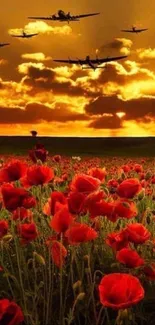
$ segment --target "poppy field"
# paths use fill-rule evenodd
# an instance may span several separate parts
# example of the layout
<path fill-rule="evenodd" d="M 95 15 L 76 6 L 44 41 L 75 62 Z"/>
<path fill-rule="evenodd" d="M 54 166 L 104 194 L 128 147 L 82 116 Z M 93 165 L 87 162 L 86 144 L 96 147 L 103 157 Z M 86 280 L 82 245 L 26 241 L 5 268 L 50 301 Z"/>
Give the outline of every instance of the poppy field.
<path fill-rule="evenodd" d="M 38 144 L 28 152 L 27 156 L 20 157 L 12 156 L 0 156 L 0 325 L 133 325 L 141 325 L 154 324 L 155 314 L 155 167 L 155 159 L 146 157 L 142 158 L 120 158 L 116 157 L 106 158 L 73 156 L 67 157 L 56 155 L 50 156 L 43 145 Z"/>

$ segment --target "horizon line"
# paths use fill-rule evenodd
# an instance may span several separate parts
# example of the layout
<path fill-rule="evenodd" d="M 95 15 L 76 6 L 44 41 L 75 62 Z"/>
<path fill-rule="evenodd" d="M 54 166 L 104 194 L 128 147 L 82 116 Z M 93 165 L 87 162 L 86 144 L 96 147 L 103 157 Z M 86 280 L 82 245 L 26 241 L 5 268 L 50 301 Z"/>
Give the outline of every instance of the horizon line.
<path fill-rule="evenodd" d="M 12 134 L 14 135 L 0 135 L 0 137 L 22 137 L 39 138 L 43 137 L 54 138 L 91 138 L 89 139 L 94 138 L 101 138 L 99 139 L 103 138 L 104 139 L 109 138 L 107 139 L 112 138 L 155 138 L 155 135 L 145 135 L 143 136 L 139 135 L 135 136 L 137 135 L 131 136 L 78 136 L 62 135 L 64 136 L 56 135 L 39 135 L 35 136 L 29 135 L 16 135 Z"/>

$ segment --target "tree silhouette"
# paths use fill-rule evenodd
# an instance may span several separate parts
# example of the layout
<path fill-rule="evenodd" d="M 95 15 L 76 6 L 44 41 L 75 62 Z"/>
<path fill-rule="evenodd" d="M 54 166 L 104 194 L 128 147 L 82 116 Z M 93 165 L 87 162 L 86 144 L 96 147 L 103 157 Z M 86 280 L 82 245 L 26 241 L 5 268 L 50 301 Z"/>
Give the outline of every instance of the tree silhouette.
<path fill-rule="evenodd" d="M 37 131 L 33 130 L 31 131 L 30 132 L 32 136 L 32 137 L 36 137 L 37 135 Z"/>

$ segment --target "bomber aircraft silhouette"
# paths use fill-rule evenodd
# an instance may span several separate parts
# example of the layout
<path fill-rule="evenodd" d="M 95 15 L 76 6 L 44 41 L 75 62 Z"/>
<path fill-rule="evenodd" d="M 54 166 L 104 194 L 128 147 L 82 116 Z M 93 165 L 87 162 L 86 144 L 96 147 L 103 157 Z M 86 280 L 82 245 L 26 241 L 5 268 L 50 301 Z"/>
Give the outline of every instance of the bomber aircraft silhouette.
<path fill-rule="evenodd" d="M 73 15 L 73 16 L 69 13 L 71 12 L 66 13 L 62 10 L 58 10 L 57 16 L 56 14 L 55 14 L 48 17 L 28 17 L 28 19 L 45 20 L 58 21 L 62 22 L 67 21 L 69 23 L 70 21 L 74 22 L 72 21 L 80 21 L 81 18 L 84 18 L 97 15 L 101 14 L 99 13 L 94 13 L 78 15 Z"/>
<path fill-rule="evenodd" d="M 96 59 L 91 59 L 90 56 L 85 56 L 87 57 L 83 60 L 79 59 L 75 60 L 67 59 L 69 60 L 61 60 L 57 59 L 53 60 L 53 61 L 61 63 L 73 64 L 77 64 L 82 66 L 82 69 L 91 69 L 96 70 L 98 68 L 104 68 L 106 67 L 95 65 L 98 64 L 106 63 L 119 60 L 126 58 L 128 57 L 126 56 L 110 57 L 98 59 L 100 58 L 96 57 Z M 83 65 L 87 65 L 89 67 L 83 67 Z"/>
<path fill-rule="evenodd" d="M 132 29 L 126 30 L 121 30 L 122 32 L 133 33 L 140 33 L 145 31 L 149 29 L 146 28 L 142 29 L 138 29 L 134 26 L 132 26 Z"/>
<path fill-rule="evenodd" d="M 30 38 L 34 36 L 37 36 L 38 34 L 39 33 L 27 34 L 24 30 L 23 33 L 20 35 L 11 35 L 12 37 L 21 38 Z"/>
<path fill-rule="evenodd" d="M 10 43 L 0 43 L 0 47 L 4 47 L 10 45 Z"/>

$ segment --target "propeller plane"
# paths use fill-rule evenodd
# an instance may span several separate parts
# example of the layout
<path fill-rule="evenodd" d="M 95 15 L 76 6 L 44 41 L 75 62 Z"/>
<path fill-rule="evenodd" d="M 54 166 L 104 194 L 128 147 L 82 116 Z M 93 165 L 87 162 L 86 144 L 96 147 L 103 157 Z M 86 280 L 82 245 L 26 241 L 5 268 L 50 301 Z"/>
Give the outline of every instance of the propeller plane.
<path fill-rule="evenodd" d="M 38 35 L 38 33 L 34 33 L 28 34 L 24 31 L 23 32 L 21 35 L 11 35 L 12 37 L 19 38 L 31 38 Z"/>
<path fill-rule="evenodd" d="M 78 15 L 71 15 L 70 12 L 66 13 L 62 10 L 58 10 L 57 16 L 56 14 L 55 14 L 48 17 L 28 17 L 28 19 L 42 20 L 57 21 L 63 22 L 67 21 L 69 24 L 69 22 L 80 21 L 81 18 L 84 18 L 97 15 L 101 14 L 99 13 L 93 13 Z"/>
<path fill-rule="evenodd" d="M 128 30 L 129 29 L 121 30 L 122 32 L 133 33 L 139 33 L 149 30 L 147 28 L 141 29 L 139 29 L 134 26 L 132 26 L 132 28 Z"/>
<path fill-rule="evenodd" d="M 67 59 L 69 60 L 63 60 L 55 59 L 53 60 L 54 62 L 70 64 L 77 64 L 82 66 L 82 69 L 91 69 L 96 70 L 98 68 L 104 68 L 106 67 L 100 66 L 99 65 L 101 64 L 110 62 L 120 60 L 126 58 L 127 58 L 127 56 L 123 56 L 111 57 L 103 58 L 99 59 L 98 57 L 95 59 L 91 59 L 90 56 L 85 56 L 87 57 L 83 60 L 79 59 L 75 60 Z M 83 65 L 87 65 L 87 67 L 83 67 Z M 97 63 L 97 67 L 96 65 Z"/>
<path fill-rule="evenodd" d="M 10 45 L 10 43 L 0 43 L 0 48 L 3 47 Z"/>

